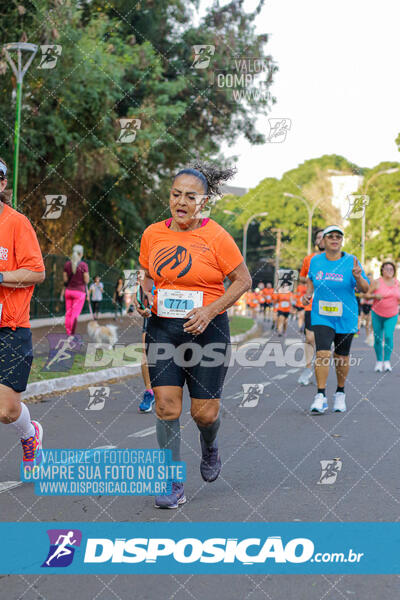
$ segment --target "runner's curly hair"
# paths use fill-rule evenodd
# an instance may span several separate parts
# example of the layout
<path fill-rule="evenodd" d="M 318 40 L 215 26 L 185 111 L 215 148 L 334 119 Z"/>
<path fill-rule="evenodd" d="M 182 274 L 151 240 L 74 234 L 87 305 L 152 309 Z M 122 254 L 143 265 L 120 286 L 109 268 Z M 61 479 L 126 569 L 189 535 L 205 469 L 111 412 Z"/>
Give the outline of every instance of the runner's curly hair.
<path fill-rule="evenodd" d="M 174 180 L 180 175 L 185 174 L 190 174 L 199 178 L 203 183 L 205 189 L 205 193 L 211 197 L 218 196 L 221 194 L 221 185 L 232 178 L 237 171 L 236 167 L 221 168 L 213 164 L 196 160 L 188 165 L 187 167 L 181 170 L 175 175 Z"/>

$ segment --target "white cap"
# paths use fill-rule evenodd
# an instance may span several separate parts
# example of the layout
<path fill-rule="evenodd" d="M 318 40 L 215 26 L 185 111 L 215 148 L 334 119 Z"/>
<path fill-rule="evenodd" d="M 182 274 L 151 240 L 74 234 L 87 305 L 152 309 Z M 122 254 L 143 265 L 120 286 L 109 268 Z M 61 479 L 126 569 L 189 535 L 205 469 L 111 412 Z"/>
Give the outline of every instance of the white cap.
<path fill-rule="evenodd" d="M 323 231 L 323 237 L 329 233 L 334 232 L 339 232 L 343 237 L 344 235 L 344 233 L 342 229 L 338 226 L 333 225 L 326 227 Z"/>

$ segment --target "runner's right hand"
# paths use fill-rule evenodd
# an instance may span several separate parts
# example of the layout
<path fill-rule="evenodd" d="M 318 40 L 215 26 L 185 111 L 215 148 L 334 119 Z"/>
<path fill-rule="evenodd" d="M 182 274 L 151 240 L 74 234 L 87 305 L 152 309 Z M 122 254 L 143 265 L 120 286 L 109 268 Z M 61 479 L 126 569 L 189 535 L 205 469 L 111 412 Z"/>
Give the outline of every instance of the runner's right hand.
<path fill-rule="evenodd" d="M 310 294 L 304 294 L 301 299 L 301 303 L 305 306 L 306 306 L 310 303 L 312 299 L 312 295 Z"/>
<path fill-rule="evenodd" d="M 138 313 L 144 318 L 148 317 L 151 315 L 151 311 L 149 307 L 144 310 L 141 309 L 136 297 L 134 294 L 133 299 L 133 303 Z M 150 304 L 152 299 L 152 295 L 146 292 L 145 293 L 146 295 Z"/>

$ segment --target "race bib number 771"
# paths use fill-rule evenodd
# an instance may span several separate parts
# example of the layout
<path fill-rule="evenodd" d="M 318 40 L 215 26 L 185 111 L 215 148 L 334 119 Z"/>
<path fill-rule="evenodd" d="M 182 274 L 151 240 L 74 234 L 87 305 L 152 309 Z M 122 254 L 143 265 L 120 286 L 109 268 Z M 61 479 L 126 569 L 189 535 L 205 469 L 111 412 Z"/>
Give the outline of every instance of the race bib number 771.
<path fill-rule="evenodd" d="M 195 308 L 202 306 L 203 300 L 203 292 L 190 290 L 174 290 L 158 289 L 157 294 L 157 315 L 162 317 L 179 318 L 184 318 L 188 312 Z"/>

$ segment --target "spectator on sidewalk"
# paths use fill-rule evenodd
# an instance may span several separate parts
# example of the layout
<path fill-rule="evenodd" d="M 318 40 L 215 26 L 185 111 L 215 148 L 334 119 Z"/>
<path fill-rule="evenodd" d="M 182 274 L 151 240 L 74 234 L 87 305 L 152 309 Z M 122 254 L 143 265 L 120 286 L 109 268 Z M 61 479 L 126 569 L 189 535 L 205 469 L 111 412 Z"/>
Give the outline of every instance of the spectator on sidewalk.
<path fill-rule="evenodd" d="M 95 275 L 94 282 L 90 285 L 89 292 L 89 297 L 91 297 L 92 308 L 94 315 L 94 319 L 98 319 L 99 310 L 100 304 L 103 299 L 103 295 L 104 287 L 99 275 Z"/>
<path fill-rule="evenodd" d="M 90 302 L 89 295 L 87 291 L 87 286 L 89 282 L 89 272 L 87 263 L 82 260 L 84 250 L 81 245 L 77 244 L 73 246 L 71 260 L 67 261 L 64 266 L 63 278 L 64 282 L 64 288 L 61 293 L 61 299 L 65 298 L 66 311 L 65 314 L 65 327 L 67 335 L 74 335 L 79 315 L 80 315 L 84 305 L 86 296 Z"/>

